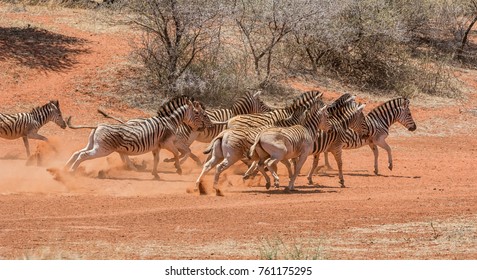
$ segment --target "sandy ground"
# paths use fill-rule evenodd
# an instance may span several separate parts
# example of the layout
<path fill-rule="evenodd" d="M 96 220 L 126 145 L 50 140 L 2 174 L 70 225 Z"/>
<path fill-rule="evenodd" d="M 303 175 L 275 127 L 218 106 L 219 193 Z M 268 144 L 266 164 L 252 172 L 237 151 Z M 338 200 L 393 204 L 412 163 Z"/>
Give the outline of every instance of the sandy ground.
<path fill-rule="evenodd" d="M 172 164 L 161 163 L 159 167 L 161 180 L 154 180 L 150 173 L 152 154 L 133 158 L 137 163 L 146 162 L 146 170 L 142 172 L 127 171 L 123 168 L 117 155 L 86 162 L 78 174 L 72 175 L 61 171 L 70 154 L 86 145 L 89 130 L 63 130 L 51 123 L 41 129 L 40 133 L 50 138 L 50 144 L 30 140 L 34 156 L 28 160 L 21 140 L 0 140 L 0 259 L 40 258 L 53 259 L 246 259 L 273 258 L 318 259 L 477 259 L 477 175 L 475 169 L 477 118 L 477 71 L 456 70 L 456 75 L 468 88 L 462 100 L 421 97 L 412 100 L 412 109 L 418 128 L 413 134 L 398 124 L 394 126 L 388 142 L 393 149 L 394 169 L 388 171 L 385 151 L 380 151 L 380 176 L 374 176 L 372 151 L 367 147 L 344 152 L 345 177 L 347 188 L 338 188 L 337 171 L 326 171 L 315 176 L 315 185 L 309 187 L 303 175 L 297 181 L 298 192 L 290 194 L 275 190 L 267 191 L 261 178 L 243 182 L 240 176 L 246 168 L 238 164 L 223 176 L 221 186 L 225 196 L 200 195 L 192 190 L 200 168 L 190 161 L 185 164 L 182 176 L 175 174 Z M 123 118 L 144 116 L 145 112 L 130 108 L 111 96 L 98 94 L 109 87 L 104 76 L 113 65 L 123 63 L 131 48 L 126 37 L 131 34 L 99 20 L 99 16 L 84 11 L 35 8 L 24 9 L 0 4 L 0 64 L 4 70 L 0 76 L 0 110 L 5 113 L 28 111 L 53 99 L 59 99 L 64 116 L 73 115 L 76 122 L 89 124 L 104 121 L 93 112 L 99 107 L 105 107 Z M 367 111 L 383 100 L 359 97 L 368 102 Z M 205 144 L 193 144 L 194 149 L 200 156 Z M 329 100 L 336 97 L 336 93 L 322 89 Z M 161 152 L 161 159 L 171 155 L 166 152 Z M 302 173 L 306 172 L 310 165 L 308 161 Z"/>

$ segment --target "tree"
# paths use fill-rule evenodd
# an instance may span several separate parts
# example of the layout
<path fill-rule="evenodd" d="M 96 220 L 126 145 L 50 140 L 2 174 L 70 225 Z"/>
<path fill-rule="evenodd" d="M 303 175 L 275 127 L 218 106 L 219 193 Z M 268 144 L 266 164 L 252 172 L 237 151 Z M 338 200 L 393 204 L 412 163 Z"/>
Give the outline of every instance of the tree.
<path fill-rule="evenodd" d="M 272 68 L 273 52 L 276 46 L 293 30 L 294 26 L 310 14 L 305 10 L 310 1 L 276 0 L 242 0 L 235 2 L 233 13 L 235 22 L 243 36 L 245 45 L 249 48 L 253 61 L 255 74 L 262 88 L 268 83 L 272 73 Z"/>
<path fill-rule="evenodd" d="M 464 48 L 467 43 L 468 39 L 468 36 L 473 27 L 477 21 L 477 0 L 470 0 L 465 4 L 466 10 L 465 8 L 464 18 L 466 18 L 468 23 L 468 25 L 463 34 L 460 42 L 460 46 L 458 48 L 456 52 L 457 58 L 461 59 L 463 58 L 463 54 Z"/>
<path fill-rule="evenodd" d="M 209 46 L 217 35 L 217 29 L 214 24 L 218 17 L 218 11 L 212 8 L 215 6 L 206 0 L 181 1 L 177 0 L 137 0 L 131 2 L 131 7 L 135 14 L 132 22 L 143 31 L 142 46 L 138 52 L 147 68 L 160 85 L 170 92 L 176 92 L 176 82 L 190 66 L 203 50 Z"/>

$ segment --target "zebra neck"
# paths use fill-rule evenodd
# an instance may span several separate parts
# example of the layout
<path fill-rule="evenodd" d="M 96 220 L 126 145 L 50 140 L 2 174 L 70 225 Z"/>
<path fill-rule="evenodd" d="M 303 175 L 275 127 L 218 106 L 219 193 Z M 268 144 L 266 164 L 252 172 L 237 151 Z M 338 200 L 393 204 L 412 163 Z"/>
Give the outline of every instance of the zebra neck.
<path fill-rule="evenodd" d="M 32 117 L 38 124 L 38 127 L 40 127 L 44 125 L 49 121 L 50 121 L 51 117 L 50 110 L 49 112 L 48 108 L 42 107 L 38 108 L 36 108 L 32 110 L 33 111 L 29 113 Z"/>
<path fill-rule="evenodd" d="M 177 129 L 183 122 L 185 115 L 185 108 L 180 108 L 170 113 L 172 114 L 166 117 L 158 117 L 160 120 L 165 121 L 169 127 L 174 130 L 178 130 Z"/>

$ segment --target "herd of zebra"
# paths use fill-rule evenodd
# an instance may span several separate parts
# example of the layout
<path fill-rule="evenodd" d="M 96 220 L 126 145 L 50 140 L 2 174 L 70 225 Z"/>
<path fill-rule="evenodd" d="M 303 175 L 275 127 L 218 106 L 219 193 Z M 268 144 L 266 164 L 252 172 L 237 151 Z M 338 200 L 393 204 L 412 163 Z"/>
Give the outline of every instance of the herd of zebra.
<path fill-rule="evenodd" d="M 342 169 L 342 150 L 358 148 L 367 145 L 372 149 L 374 156 L 374 173 L 378 175 L 378 146 L 386 150 L 388 155 L 389 170 L 393 168 L 391 149 L 385 140 L 393 123 L 398 122 L 411 131 L 417 129 L 409 108 L 410 100 L 401 97 L 389 100 L 373 109 L 365 115 L 363 111 L 365 105 L 356 101 L 356 96 L 346 93 L 342 95 L 330 104 L 324 104 L 320 91 L 306 91 L 296 98 L 286 108 L 271 108 L 261 100 L 259 92 L 245 94 L 236 100 L 231 109 L 206 109 L 202 103 L 186 96 L 175 97 L 164 103 L 153 117 L 132 119 L 126 122 L 103 113 L 107 117 L 115 119 L 118 124 L 100 124 L 96 126 L 75 126 L 70 123 L 71 117 L 63 119 L 58 101 L 52 101 L 27 113 L 9 114 L 0 114 L 0 137 L 8 139 L 23 138 L 28 158 L 30 154 L 28 138 L 49 141 L 46 137 L 38 134 L 38 130 L 47 122 L 52 121 L 62 128 L 80 129 L 85 128 L 92 129 L 86 147 L 74 153 L 67 162 L 65 168 L 73 173 L 83 161 L 106 156 L 114 152 L 119 153 L 121 159 L 128 168 L 137 170 L 128 156 L 152 152 L 153 156 L 152 174 L 158 179 L 159 151 L 163 148 L 171 152 L 175 157 L 163 161 L 174 162 L 178 174 L 182 174 L 181 165 L 189 156 L 201 166 L 200 158 L 191 152 L 190 146 L 194 141 L 210 143 L 204 152 L 208 157 L 196 182 L 196 189 L 200 186 L 202 177 L 215 166 L 214 189 L 219 193 L 218 185 L 220 174 L 241 159 L 249 167 L 243 178 L 248 179 L 260 172 L 266 180 L 266 189 L 271 188 L 271 182 L 267 172 L 271 173 L 276 189 L 280 186 L 276 163 L 281 162 L 286 166 L 290 180 L 285 190 L 292 191 L 297 177 L 308 156 L 313 155 L 313 164 L 307 176 L 309 184 L 313 184 L 312 178 L 318 165 L 319 155 L 324 152 L 327 165 L 327 152 L 331 153 L 337 162 L 340 186 L 345 187 Z"/>

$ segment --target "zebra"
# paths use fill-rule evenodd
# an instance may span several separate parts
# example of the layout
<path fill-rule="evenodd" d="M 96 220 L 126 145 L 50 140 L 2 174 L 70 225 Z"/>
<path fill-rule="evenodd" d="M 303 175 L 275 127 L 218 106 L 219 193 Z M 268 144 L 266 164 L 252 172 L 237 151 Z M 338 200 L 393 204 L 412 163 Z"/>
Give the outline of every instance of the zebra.
<path fill-rule="evenodd" d="M 38 130 L 49 121 L 51 121 L 55 123 L 63 129 L 66 129 L 66 124 L 62 116 L 58 100 L 52 100 L 44 105 L 33 109 L 29 112 L 25 113 L 9 114 L 4 114 L 0 113 L 0 137 L 12 140 L 22 137 L 28 158 L 30 157 L 29 138 L 45 141 L 49 141 L 47 137 L 38 134 Z"/>
<path fill-rule="evenodd" d="M 388 157 L 388 167 L 391 171 L 393 169 L 393 165 L 391 149 L 385 140 L 388 136 L 390 126 L 396 122 L 400 123 L 410 131 L 415 131 L 417 127 L 414 121 L 409 107 L 410 103 L 410 99 L 399 97 L 387 101 L 370 111 L 365 118 L 366 128 L 367 132 L 365 137 L 353 131 L 350 131 L 346 141 L 344 142 L 343 149 L 354 149 L 359 148 L 365 145 L 369 145 L 374 154 L 374 174 L 379 176 L 378 163 L 378 146 L 386 150 Z M 330 170 L 331 166 L 329 164 L 327 155 L 325 152 L 325 164 Z"/>
<path fill-rule="evenodd" d="M 311 104 L 319 100 L 321 102 L 322 93 L 318 91 L 308 91 L 303 93 L 298 97 L 294 99 L 290 105 L 282 109 L 276 109 L 269 112 L 264 113 L 260 114 L 252 114 L 242 115 L 236 116 L 228 120 L 227 125 L 227 129 L 232 129 L 244 127 L 252 128 L 253 127 L 260 127 L 266 124 L 270 124 L 278 120 L 282 119 L 287 118 L 296 110 L 301 107 L 307 107 Z"/>
<path fill-rule="evenodd" d="M 70 172 L 74 172 L 83 161 L 106 156 L 114 152 L 118 152 L 123 160 L 129 155 L 139 155 L 152 151 L 154 159 L 152 173 L 155 178 L 159 178 L 157 171 L 157 167 L 159 159 L 159 152 L 161 148 L 165 148 L 174 154 L 175 160 L 175 166 L 178 174 L 183 174 L 179 163 L 178 152 L 174 144 L 175 134 L 178 126 L 183 122 L 195 128 L 207 127 L 211 124 L 210 120 L 205 113 L 204 109 L 200 103 L 196 101 L 192 101 L 184 96 L 171 99 L 159 109 L 158 115 L 150 118 L 134 119 L 122 124 L 101 124 L 94 128 L 90 134 L 88 142 L 85 148 L 74 153 L 70 158 L 65 166 Z"/>
<path fill-rule="evenodd" d="M 305 118 L 303 124 L 286 127 L 272 127 L 261 130 L 251 147 L 249 153 L 249 157 L 253 159 L 259 159 L 258 167 L 266 179 L 267 183 L 267 190 L 270 186 L 270 181 L 262 165 L 266 164 L 274 179 L 274 184 L 277 189 L 279 186 L 279 178 L 277 174 L 277 165 L 278 161 L 282 162 L 291 159 L 298 158 L 295 163 L 293 172 L 286 190 L 290 191 L 294 190 L 294 183 L 302 167 L 308 156 L 313 150 L 314 139 L 318 137 L 318 132 L 320 129 L 326 132 L 332 127 L 328 120 L 328 114 L 325 107 L 313 106 L 305 112 Z"/>
<path fill-rule="evenodd" d="M 339 98 L 329 106 L 333 109 L 326 108 L 326 113 L 331 124 L 331 129 L 327 132 L 321 130 L 315 134 L 315 138 L 313 144 L 313 151 L 314 159 L 312 167 L 307 177 L 309 184 L 313 184 L 312 179 L 312 175 L 317 166 L 319 154 L 324 151 L 330 149 L 334 155 L 338 163 L 340 182 L 341 187 L 344 187 L 344 180 L 342 171 L 341 148 L 343 140 L 344 139 L 349 128 L 355 129 L 360 133 L 364 133 L 362 129 L 362 123 L 364 119 L 362 112 L 365 104 L 356 104 L 354 100 L 354 96 L 343 98 Z M 249 169 L 244 176 L 244 180 L 251 175 L 255 170 Z M 336 103 L 341 103 L 341 106 L 337 107 Z M 332 112 L 336 115 L 332 115 L 328 112 Z M 299 174 L 294 174 L 295 178 Z M 292 187 L 294 185 L 290 185 L 289 188 Z M 267 188 L 270 186 L 267 183 Z M 295 182 L 291 180 L 290 182 Z"/>
<path fill-rule="evenodd" d="M 319 93 L 310 94 L 306 93 L 295 99 L 291 105 L 283 109 L 276 110 L 263 114 L 257 114 L 237 116 L 244 119 L 248 119 L 251 126 L 249 127 L 243 124 L 237 126 L 237 128 L 227 129 L 222 132 L 216 137 L 211 142 L 204 152 L 206 154 L 212 153 L 210 159 L 205 163 L 201 172 L 196 182 L 196 188 L 200 187 L 201 178 L 215 166 L 217 166 L 214 181 L 214 189 L 219 193 L 217 186 L 219 177 L 222 172 L 239 160 L 243 159 L 247 159 L 248 151 L 254 141 L 257 134 L 266 127 L 274 125 L 281 120 L 288 119 L 287 125 L 296 124 L 300 119 L 294 112 L 303 106 L 318 103 L 322 104 L 321 98 L 323 94 Z"/>
<path fill-rule="evenodd" d="M 231 109 L 226 109 L 206 110 L 206 113 L 213 123 L 211 127 L 208 127 L 202 130 L 193 130 L 189 125 L 182 124 L 178 127 L 176 143 L 177 147 L 180 152 L 181 164 L 189 157 L 195 161 L 199 167 L 202 163 L 198 156 L 192 153 L 190 147 L 194 141 L 205 143 L 209 143 L 221 132 L 226 128 L 225 121 L 226 121 L 234 116 L 245 114 L 262 113 L 273 110 L 260 99 L 261 90 L 254 93 L 248 92 L 235 101 Z M 164 159 L 164 162 L 173 162 L 172 158 L 168 159 Z M 217 122 L 223 122 L 221 123 L 215 123 Z"/>
<path fill-rule="evenodd" d="M 312 177 L 318 163 L 320 153 L 327 151 L 332 153 L 338 165 L 339 179 L 340 187 L 345 188 L 342 166 L 342 148 L 347 138 L 347 132 L 350 128 L 355 129 L 361 133 L 365 133 L 361 128 L 361 122 L 359 122 L 359 117 L 365 105 L 357 103 L 353 100 L 350 102 L 345 102 L 334 116 L 329 116 L 329 119 L 332 124 L 332 129 L 327 132 L 321 132 L 314 144 L 313 154 L 314 158 L 313 164 L 307 177 L 309 184 L 313 184 Z"/>

